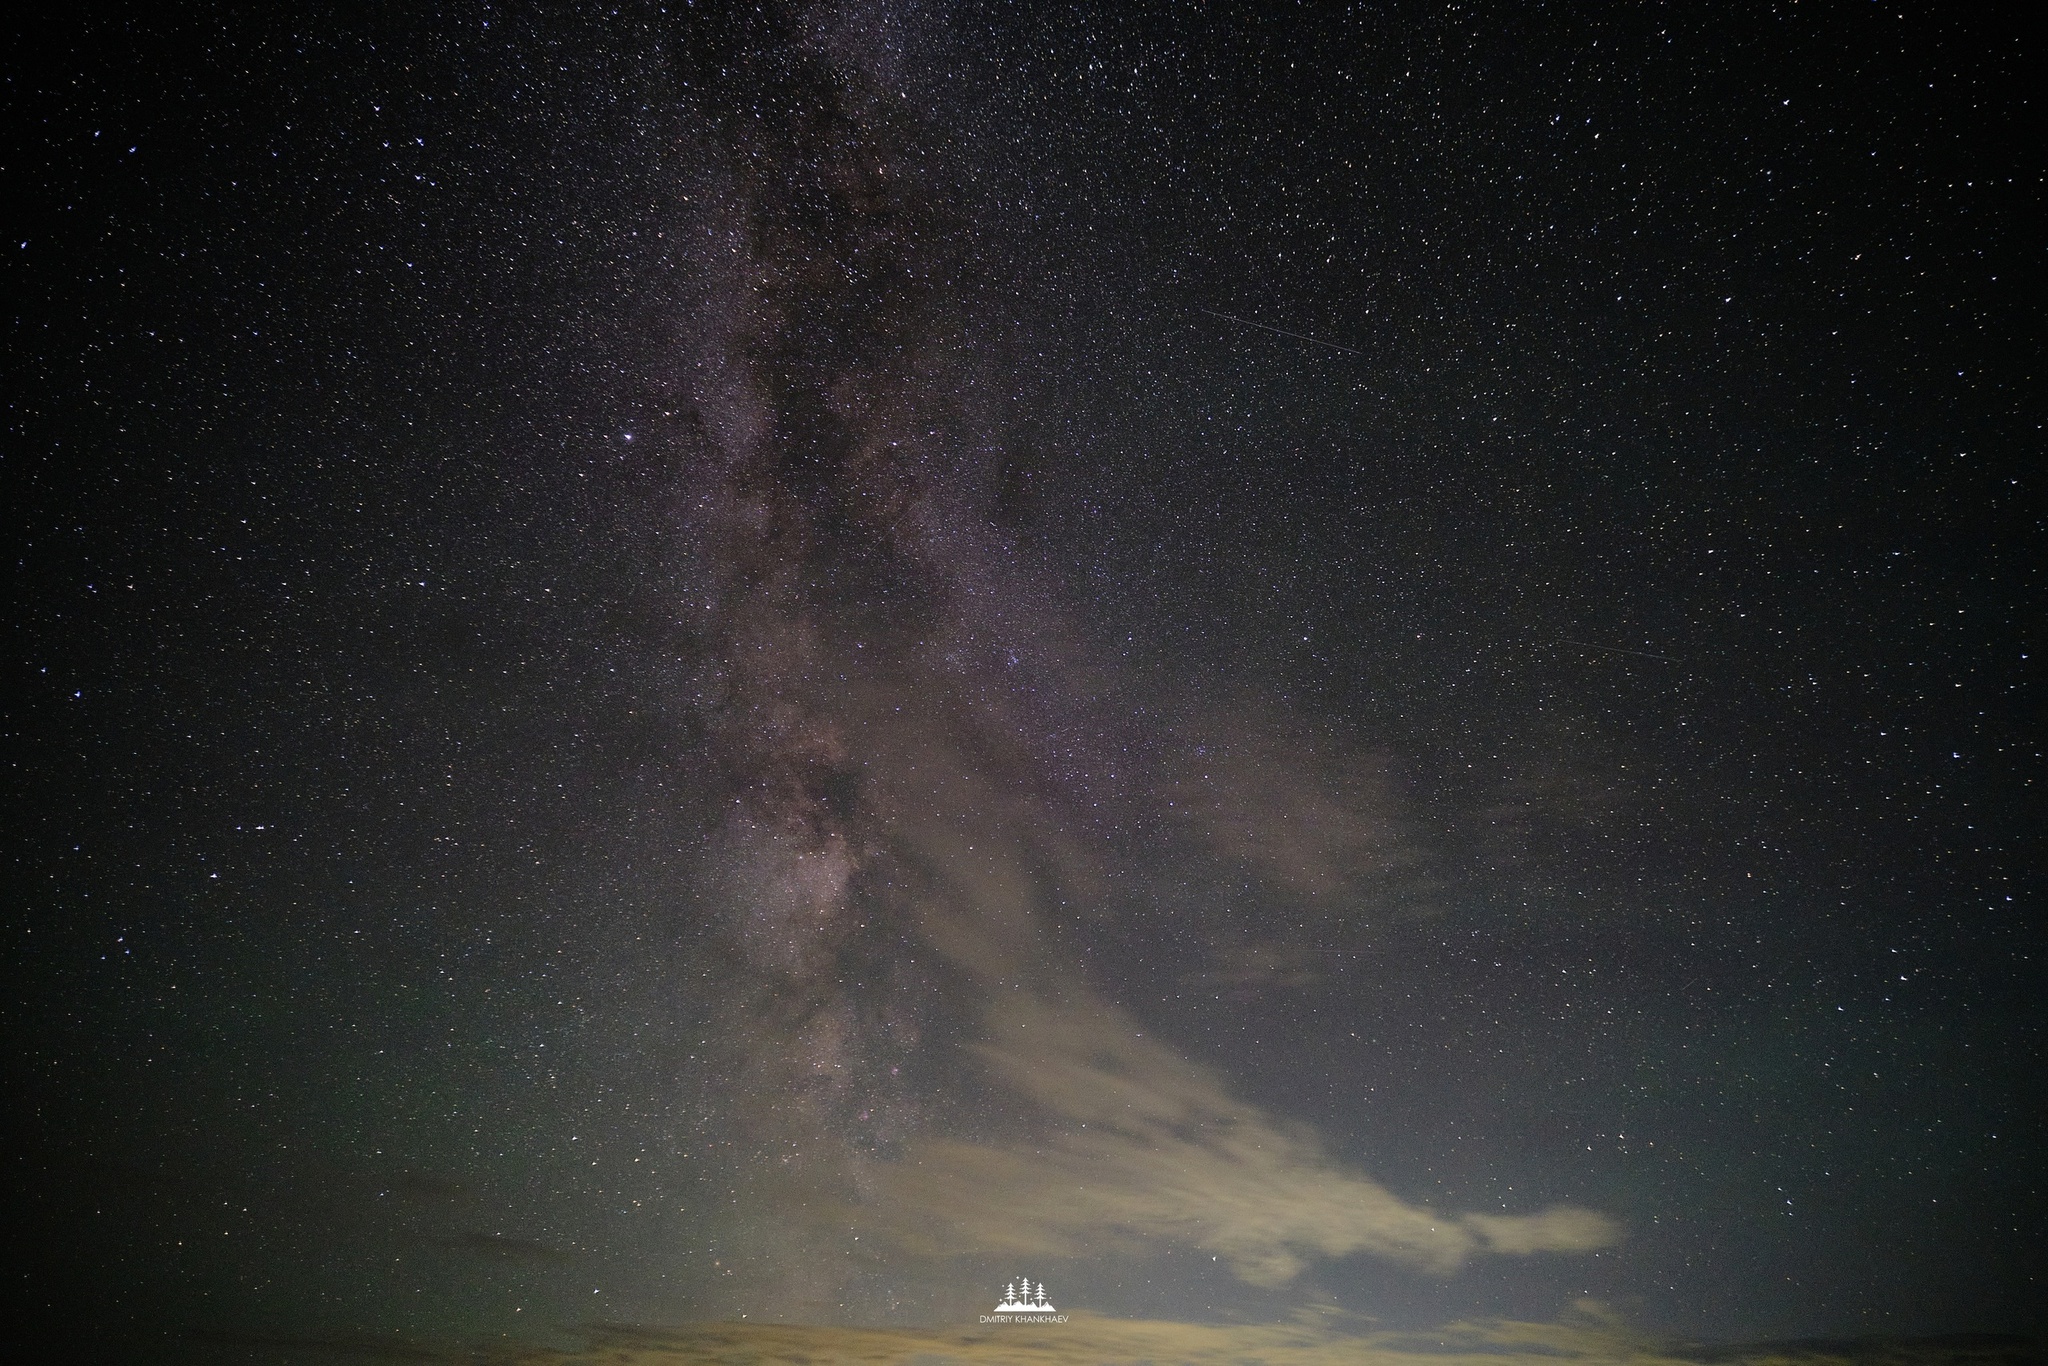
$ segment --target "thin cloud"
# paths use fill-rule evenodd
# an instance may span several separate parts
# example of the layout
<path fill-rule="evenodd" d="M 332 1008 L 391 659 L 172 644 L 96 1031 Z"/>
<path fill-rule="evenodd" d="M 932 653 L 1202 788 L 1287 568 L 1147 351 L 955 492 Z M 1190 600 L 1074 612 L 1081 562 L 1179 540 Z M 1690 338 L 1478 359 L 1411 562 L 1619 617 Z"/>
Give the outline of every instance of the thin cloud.
<path fill-rule="evenodd" d="M 1956 1366 L 1963 1361 L 2014 1366 L 2028 1359 L 2033 1344 L 2018 1338 L 1952 1342 L 1871 1339 L 1861 1343 L 1723 1345 L 1707 1350 L 1650 1339 L 1581 1313 L 1579 1323 L 1463 1322 L 1425 1333 L 1377 1331 L 1343 1313 L 1305 1309 L 1278 1323 L 1222 1324 L 1104 1318 L 1078 1312 L 1059 1325 L 939 1328 L 849 1327 L 788 1323 L 725 1322 L 670 1326 L 600 1324 L 581 1329 L 579 1345 L 548 1348 L 497 1343 L 393 1345 L 220 1336 L 212 1340 L 238 1345 L 291 1346 L 390 1360 L 542 1366 L 642 1366 L 820 1362 L 891 1364 L 1003 1363 L 1007 1366 L 1061 1366 L 1074 1361 L 1110 1362 L 1171 1361 L 1189 1366 L 1235 1366 L 1253 1360 L 1279 1366 L 1497 1366 L 1539 1358 L 1633 1366 L 1686 1366 L 1711 1359 L 1718 1366 L 1837 1360 L 1849 1346 L 1878 1351 L 1902 1366 Z"/>
<path fill-rule="evenodd" d="M 1312 1133 L 1288 1126 L 1230 1095 L 1219 1077 L 1144 1036 L 1122 1013 L 1098 1003 L 1031 1000 L 1006 1002 L 991 1019 L 991 1038 L 974 1049 L 1000 1080 L 1033 1103 L 1037 1126 L 1009 1142 L 934 1140 L 919 1145 L 891 1172 L 882 1204 L 899 1240 L 928 1255 L 988 1253 L 1089 1258 L 1163 1239 L 1208 1250 L 1248 1284 L 1274 1289 L 1294 1279 L 1312 1259 L 1369 1253 L 1438 1273 L 1453 1271 L 1475 1255 L 1587 1251 L 1615 1244 L 1621 1233 L 1611 1219 L 1592 1211 L 1562 1206 L 1529 1215 L 1461 1215 L 1414 1204 L 1332 1158 Z"/>

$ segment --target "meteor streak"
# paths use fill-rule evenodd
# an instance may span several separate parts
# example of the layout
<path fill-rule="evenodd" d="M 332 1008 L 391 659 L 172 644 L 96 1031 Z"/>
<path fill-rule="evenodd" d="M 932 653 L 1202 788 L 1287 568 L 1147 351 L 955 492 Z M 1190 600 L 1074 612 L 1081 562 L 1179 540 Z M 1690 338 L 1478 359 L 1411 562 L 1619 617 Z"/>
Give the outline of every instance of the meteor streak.
<path fill-rule="evenodd" d="M 1198 311 L 1213 317 L 1278 335 L 1358 356 L 1365 354 L 1362 350 L 1236 316 L 1200 307 Z"/>

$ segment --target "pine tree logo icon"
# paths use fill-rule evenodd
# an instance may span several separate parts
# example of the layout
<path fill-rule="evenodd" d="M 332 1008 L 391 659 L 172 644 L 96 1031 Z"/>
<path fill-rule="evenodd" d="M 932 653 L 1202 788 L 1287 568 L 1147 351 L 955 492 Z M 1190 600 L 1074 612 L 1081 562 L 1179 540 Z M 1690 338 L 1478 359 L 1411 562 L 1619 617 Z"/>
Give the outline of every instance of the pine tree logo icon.
<path fill-rule="evenodd" d="M 1002 1300 L 996 1307 L 994 1312 L 1000 1314 L 1057 1314 L 1057 1309 L 1048 1301 L 1046 1288 L 1042 1282 L 1035 1285 L 1027 1278 L 1022 1278 L 1007 1285 Z"/>

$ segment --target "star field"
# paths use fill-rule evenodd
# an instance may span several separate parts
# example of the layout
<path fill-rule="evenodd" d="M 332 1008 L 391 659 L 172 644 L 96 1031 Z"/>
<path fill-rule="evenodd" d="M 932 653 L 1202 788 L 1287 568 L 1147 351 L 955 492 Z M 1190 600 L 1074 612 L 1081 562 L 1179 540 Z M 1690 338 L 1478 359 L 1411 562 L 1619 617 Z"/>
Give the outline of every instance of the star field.
<path fill-rule="evenodd" d="M 368 1342 L 451 1361 L 482 1343 L 596 1353 L 623 1324 L 962 1332 L 1020 1274 L 1070 1311 L 1203 1338 L 1314 1311 L 1387 1332 L 1629 1330 L 1661 1342 L 2040 1332 L 2038 485 L 2038 164 L 2023 34 L 2001 14 L 1805 3 L 1722 7 L 797 5 L 73 15 L 12 46 L 6 458 L 14 564 L 7 953 L 11 1331 L 61 1357 L 267 1360 Z"/>

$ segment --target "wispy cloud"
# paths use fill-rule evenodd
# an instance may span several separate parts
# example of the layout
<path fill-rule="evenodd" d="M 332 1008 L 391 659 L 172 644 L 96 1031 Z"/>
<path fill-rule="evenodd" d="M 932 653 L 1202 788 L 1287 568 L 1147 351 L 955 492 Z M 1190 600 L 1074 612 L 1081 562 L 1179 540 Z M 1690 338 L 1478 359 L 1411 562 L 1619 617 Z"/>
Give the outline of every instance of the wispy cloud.
<path fill-rule="evenodd" d="M 2038 1359 L 2036 1345 L 2026 1338 L 1979 1335 L 1947 1339 L 1867 1339 L 1831 1342 L 1727 1344 L 1706 1348 L 1646 1338 L 1592 1315 L 1568 1315 L 1566 1323 L 1461 1322 L 1424 1332 L 1380 1332 L 1345 1315 L 1303 1311 L 1284 1321 L 1252 1324 L 1214 1324 L 1072 1316 L 1063 1325 L 932 1328 L 853 1328 L 807 1324 L 722 1322 L 670 1327 L 612 1324 L 588 1327 L 575 1347 L 541 1347 L 503 1343 L 439 1344 L 209 1334 L 206 1343 L 235 1349 L 242 1360 L 374 1360 L 543 1366 L 676 1366 L 712 1362 L 728 1366 L 809 1363 L 868 1363 L 872 1366 L 959 1366 L 985 1362 L 1016 1366 L 1053 1366 L 1080 1361 L 1105 1363 L 1174 1362 L 1192 1366 L 1234 1366 L 1252 1360 L 1279 1366 L 1505 1366 L 1535 1358 L 1621 1366 L 1829 1366 L 1847 1359 L 1884 1362 L 1891 1366 L 2022 1366 Z"/>
<path fill-rule="evenodd" d="M 1233 1097 L 1218 1076 L 1147 1037 L 1121 1012 L 1097 1002 L 1005 1001 L 990 1019 L 990 1039 L 974 1049 L 1001 1081 L 1032 1104 L 1027 1132 L 1005 1141 L 931 1140 L 918 1145 L 890 1172 L 883 1203 L 897 1239 L 928 1254 L 1001 1253 L 1087 1257 L 1163 1239 L 1205 1249 L 1253 1286 L 1278 1287 L 1293 1279 L 1312 1258 L 1367 1253 L 1444 1273 L 1476 1255 L 1586 1251 L 1614 1244 L 1621 1234 L 1612 1220 L 1592 1211 L 1562 1206 L 1523 1216 L 1459 1214 L 1409 1202 L 1332 1157 L 1315 1135 Z"/>

